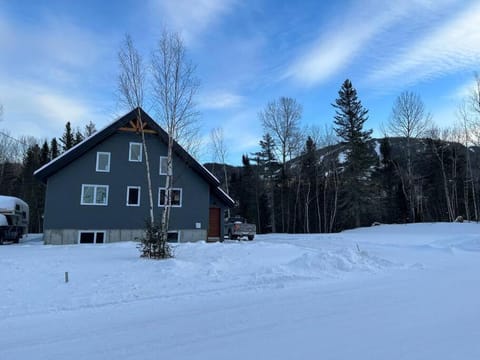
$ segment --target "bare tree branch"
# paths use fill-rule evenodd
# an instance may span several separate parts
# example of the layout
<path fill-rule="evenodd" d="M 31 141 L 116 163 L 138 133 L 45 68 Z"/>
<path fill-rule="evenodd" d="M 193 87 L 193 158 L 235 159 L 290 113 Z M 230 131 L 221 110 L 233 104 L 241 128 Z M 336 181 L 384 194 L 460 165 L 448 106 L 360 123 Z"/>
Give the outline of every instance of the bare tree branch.
<path fill-rule="evenodd" d="M 198 114 L 195 108 L 194 98 L 198 90 L 199 82 L 195 76 L 195 67 L 187 60 L 185 47 L 183 41 L 178 33 L 171 33 L 165 30 L 162 35 L 155 50 L 152 55 L 152 71 L 154 82 L 154 95 L 161 122 L 168 134 L 167 165 L 167 172 L 165 184 L 164 210 L 162 215 L 161 232 L 166 239 L 172 202 L 173 172 L 173 144 L 176 140 L 188 150 L 198 132 L 196 128 Z"/>
<path fill-rule="evenodd" d="M 154 223 L 153 198 L 153 194 L 150 169 L 150 165 L 147 146 L 145 139 L 145 135 L 141 111 L 139 110 L 143 107 L 144 101 L 144 95 L 146 71 L 141 56 L 136 49 L 130 36 L 127 33 L 123 44 L 119 51 L 118 56 L 120 67 L 120 74 L 118 80 L 118 84 L 121 102 L 129 108 L 138 110 L 137 116 L 139 121 L 142 139 L 143 149 L 145 156 L 145 160 L 147 176 L 149 199 L 149 208 L 150 220 L 152 227 Z"/>

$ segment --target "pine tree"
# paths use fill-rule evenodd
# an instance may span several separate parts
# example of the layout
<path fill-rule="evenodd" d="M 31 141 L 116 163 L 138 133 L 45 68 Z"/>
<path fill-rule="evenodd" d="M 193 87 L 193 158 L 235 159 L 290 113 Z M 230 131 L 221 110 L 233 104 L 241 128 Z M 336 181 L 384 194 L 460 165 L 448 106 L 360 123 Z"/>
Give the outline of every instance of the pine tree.
<path fill-rule="evenodd" d="M 83 132 L 84 138 L 87 138 L 93 134 L 97 131 L 96 128 L 95 124 L 91 121 L 86 125 L 85 124 L 84 134 Z"/>
<path fill-rule="evenodd" d="M 50 155 L 50 151 L 47 140 L 46 142 L 45 140 L 44 142 L 41 149 L 40 156 L 40 166 L 42 166 L 49 162 L 51 160 Z"/>
<path fill-rule="evenodd" d="M 62 136 L 59 140 L 60 141 L 62 145 L 62 149 L 64 152 L 68 150 L 73 147 L 75 142 L 75 138 L 71 128 L 71 126 L 70 122 L 66 122 L 65 128 L 64 132 Z"/>
<path fill-rule="evenodd" d="M 240 203 L 240 214 L 247 219 L 250 223 L 256 223 L 256 220 L 258 217 L 256 205 L 256 194 L 255 187 L 251 185 L 256 182 L 254 170 L 250 162 L 248 155 L 242 155 L 243 173 L 242 175 L 241 188 L 242 197 Z"/>
<path fill-rule="evenodd" d="M 261 207 L 269 211 L 260 211 L 264 220 L 263 222 L 264 226 L 263 231 L 266 232 L 270 231 L 277 232 L 276 225 L 277 222 L 276 217 L 277 212 L 276 205 L 278 202 L 275 198 L 276 179 L 274 177 L 274 172 L 280 168 L 275 156 L 275 149 L 276 145 L 272 136 L 267 132 L 259 142 L 261 149 L 260 151 L 254 154 L 257 164 L 258 174 L 260 178 L 263 178 L 263 182 L 266 193 L 262 198 L 268 200 L 265 203 L 259 202 L 265 206 Z M 265 223 L 268 218 L 268 224 Z"/>
<path fill-rule="evenodd" d="M 30 209 L 29 232 L 41 232 L 43 229 L 42 218 L 44 207 L 44 200 L 45 190 L 43 184 L 36 180 L 33 175 L 34 171 L 40 167 L 40 160 L 42 151 L 39 146 L 36 144 L 29 147 L 26 153 L 23 163 L 23 168 L 21 176 L 22 192 L 21 198 L 29 204 Z"/>
<path fill-rule="evenodd" d="M 78 144 L 84 140 L 84 136 L 83 135 L 78 128 L 77 128 L 75 132 L 74 140 L 73 145 L 74 146 Z"/>
<path fill-rule="evenodd" d="M 51 140 L 50 147 L 50 159 L 54 159 L 59 156 L 60 153 L 59 152 L 58 143 L 56 138 L 54 138 Z"/>
<path fill-rule="evenodd" d="M 319 203 L 314 201 L 319 198 L 318 185 L 318 156 L 315 141 L 309 136 L 308 136 L 302 156 L 301 163 L 301 174 L 303 189 L 302 193 L 303 197 L 303 228 L 300 230 L 307 233 L 314 232 L 320 232 L 320 225 L 317 220 L 319 218 L 315 215 L 319 213 Z"/>
<path fill-rule="evenodd" d="M 346 217 L 344 221 L 348 226 L 352 225 L 356 227 L 361 225 L 362 219 L 367 212 L 370 195 L 370 170 L 375 161 L 371 150 L 370 143 L 372 130 L 363 130 L 364 124 L 368 118 L 368 110 L 364 108 L 357 96 L 357 92 L 348 78 L 343 83 L 339 92 L 339 96 L 333 105 L 337 111 L 334 120 L 336 134 L 341 138 L 346 151 L 346 160 L 344 164 L 343 180 L 340 207 Z"/>

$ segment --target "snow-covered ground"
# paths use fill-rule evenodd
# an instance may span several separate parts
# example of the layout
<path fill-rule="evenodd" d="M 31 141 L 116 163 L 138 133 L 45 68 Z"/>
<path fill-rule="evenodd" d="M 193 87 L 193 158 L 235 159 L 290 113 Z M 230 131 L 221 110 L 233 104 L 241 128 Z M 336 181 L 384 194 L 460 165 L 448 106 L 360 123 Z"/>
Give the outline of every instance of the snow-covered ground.
<path fill-rule="evenodd" d="M 97 245 L 43 246 L 37 237 L 31 236 L 20 244 L 0 247 L 0 359 L 231 359 L 480 359 L 480 224 L 440 224 L 388 225 L 358 229 L 330 235 L 287 235 L 273 234 L 257 237 L 253 242 L 191 243 L 175 245 L 175 259 L 160 261 L 140 259 L 134 242 Z M 69 282 L 65 284 L 65 272 L 69 273 Z"/>

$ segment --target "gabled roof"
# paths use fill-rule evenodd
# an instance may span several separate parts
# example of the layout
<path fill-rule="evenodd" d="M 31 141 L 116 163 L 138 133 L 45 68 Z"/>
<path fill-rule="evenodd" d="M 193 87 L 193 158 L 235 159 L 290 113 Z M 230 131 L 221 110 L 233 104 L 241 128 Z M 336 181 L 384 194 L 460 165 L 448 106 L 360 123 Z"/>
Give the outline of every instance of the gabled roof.
<path fill-rule="evenodd" d="M 34 176 L 41 181 L 46 183 L 48 178 L 110 136 L 122 128 L 137 120 L 139 111 L 143 123 L 146 123 L 150 130 L 153 130 L 165 144 L 168 144 L 168 135 L 142 108 L 136 108 L 113 122 L 84 140 L 61 155 L 51 161 L 34 172 Z M 178 156 L 190 167 L 202 177 L 212 186 L 217 196 L 229 206 L 234 206 L 234 200 L 219 188 L 220 182 L 215 176 L 196 160 L 174 140 L 173 149 L 174 153 Z"/>

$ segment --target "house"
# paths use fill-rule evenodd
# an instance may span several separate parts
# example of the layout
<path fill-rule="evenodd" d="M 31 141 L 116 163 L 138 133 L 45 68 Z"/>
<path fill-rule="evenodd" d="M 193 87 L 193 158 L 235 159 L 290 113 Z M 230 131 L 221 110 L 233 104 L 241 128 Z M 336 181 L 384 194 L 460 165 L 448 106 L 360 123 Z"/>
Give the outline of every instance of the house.
<path fill-rule="evenodd" d="M 168 135 L 143 109 L 135 109 L 94 134 L 36 171 L 35 177 L 46 184 L 44 223 L 44 244 L 101 243 L 132 240 L 142 236 L 149 216 L 149 205 L 147 179 L 141 132 L 143 126 L 149 159 L 153 193 L 155 219 L 160 220 L 163 209 Z M 169 227 L 169 236 L 178 241 L 213 240 L 223 239 L 223 218 L 224 210 L 234 205 L 234 201 L 220 188 L 217 178 L 185 151 L 177 142 L 173 145 L 173 196 Z M 141 122 L 137 117 L 140 112 Z"/>

